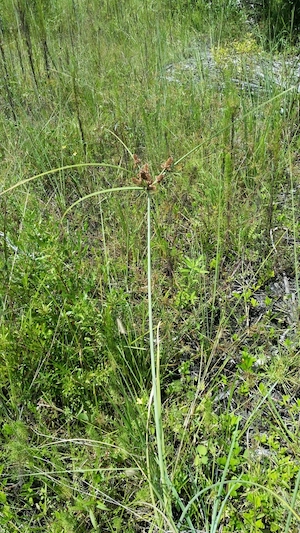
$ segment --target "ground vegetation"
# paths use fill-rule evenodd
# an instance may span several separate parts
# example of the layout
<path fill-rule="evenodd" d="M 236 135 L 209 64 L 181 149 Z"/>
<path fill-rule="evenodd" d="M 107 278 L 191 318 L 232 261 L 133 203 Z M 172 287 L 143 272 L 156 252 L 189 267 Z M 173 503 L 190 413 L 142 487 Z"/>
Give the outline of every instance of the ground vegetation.
<path fill-rule="evenodd" d="M 299 276 L 300 219 L 299 94 L 297 37 L 286 31 L 269 35 L 263 16 L 253 16 L 250 7 L 234 1 L 70 0 L 2 0 L 0 23 L 0 269 L 0 533 L 170 532 L 213 533 L 297 533 L 300 527 L 299 420 L 300 415 Z"/>

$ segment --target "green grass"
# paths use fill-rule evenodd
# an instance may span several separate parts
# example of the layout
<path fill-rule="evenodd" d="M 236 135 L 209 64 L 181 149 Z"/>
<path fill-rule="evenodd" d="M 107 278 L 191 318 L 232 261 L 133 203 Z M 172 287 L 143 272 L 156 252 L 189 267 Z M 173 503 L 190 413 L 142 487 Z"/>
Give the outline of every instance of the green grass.
<path fill-rule="evenodd" d="M 1 115 L 0 120 L 0 266 L 1 270 L 0 293 L 0 530 L 6 533 L 164 532 L 246 533 L 295 532 L 299 529 L 299 228 L 299 96 L 287 67 L 284 88 L 275 83 L 269 64 L 284 57 L 263 49 L 262 27 L 250 25 L 244 12 L 228 2 L 209 3 L 140 0 L 92 2 L 9 2 L 4 0 L 0 24 Z M 243 78 L 251 84 L 254 75 L 253 56 L 261 65 L 260 89 L 254 91 L 233 81 L 237 75 L 229 52 L 234 46 Z M 137 182 L 146 163 L 153 180 L 162 172 L 161 163 L 173 155 L 173 166 L 154 192 Z M 209 49 L 216 60 L 217 71 L 203 59 Z M 133 153 L 142 161 L 136 166 Z"/>

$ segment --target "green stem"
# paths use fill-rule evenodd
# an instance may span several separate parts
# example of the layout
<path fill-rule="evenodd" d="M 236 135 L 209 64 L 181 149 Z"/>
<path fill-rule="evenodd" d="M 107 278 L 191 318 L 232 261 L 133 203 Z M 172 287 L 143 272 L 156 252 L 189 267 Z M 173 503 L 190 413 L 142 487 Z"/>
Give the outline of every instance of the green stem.
<path fill-rule="evenodd" d="M 299 471 L 297 476 L 294 489 L 293 494 L 292 500 L 287 519 L 286 523 L 285 532 L 286 533 L 288 533 L 290 530 L 290 526 L 292 518 L 293 512 L 295 508 L 296 501 L 299 489 L 300 483 L 300 471 Z"/>
<path fill-rule="evenodd" d="M 149 338 L 150 346 L 151 366 L 153 390 L 154 416 L 155 422 L 155 427 L 157 444 L 158 460 L 160 476 L 160 481 L 165 509 L 165 511 L 169 511 L 170 508 L 166 491 L 167 481 L 167 475 L 164 452 L 164 439 L 161 412 L 161 395 L 159 375 L 159 371 L 157 367 L 154 348 L 153 320 L 152 307 L 151 271 L 151 195 L 148 191 L 147 198 L 147 227 L 148 231 L 147 236 L 147 252 L 148 266 L 147 270 L 148 276 L 148 303 L 149 325 Z"/>

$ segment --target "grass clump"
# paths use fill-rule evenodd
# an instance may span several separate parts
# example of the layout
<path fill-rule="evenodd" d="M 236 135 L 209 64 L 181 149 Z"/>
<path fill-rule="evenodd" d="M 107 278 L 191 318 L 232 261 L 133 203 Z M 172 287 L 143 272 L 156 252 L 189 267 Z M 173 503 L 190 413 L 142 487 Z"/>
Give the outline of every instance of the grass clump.
<path fill-rule="evenodd" d="M 4 532 L 157 532 L 296 532 L 299 527 L 299 263 L 299 187 L 298 134 L 299 100 L 293 68 L 293 57 L 273 56 L 256 45 L 259 29 L 235 3 L 169 2 L 97 2 L 81 3 L 64 1 L 59 3 L 4 2 L 1 23 L 0 65 L 3 77 L 0 96 L 4 111 L 0 119 L 1 150 L 0 231 L 1 304 L 0 327 L 0 423 L 1 427 L 0 526 Z M 280 76 L 273 70 L 281 60 Z"/>

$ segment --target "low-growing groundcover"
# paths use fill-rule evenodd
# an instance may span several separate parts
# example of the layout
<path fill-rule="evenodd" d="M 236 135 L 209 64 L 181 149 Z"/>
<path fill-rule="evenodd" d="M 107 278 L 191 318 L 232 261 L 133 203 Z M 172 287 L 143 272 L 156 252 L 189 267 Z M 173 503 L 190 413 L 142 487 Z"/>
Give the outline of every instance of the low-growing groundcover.
<path fill-rule="evenodd" d="M 0 289 L 0 416 L 1 430 L 0 495 L 0 532 L 184 532 L 299 532 L 299 404 L 299 94 L 290 71 L 296 51 L 289 47 L 289 56 L 272 56 L 270 42 L 264 51 L 262 29 L 232 2 L 205 3 L 143 2 L 58 2 L 2 2 L 0 55 L 2 72 L 0 133 L 1 137 Z M 285 84 L 274 83 L 265 60 L 286 62 Z M 260 80 L 253 90 L 253 53 L 261 59 Z M 227 60 L 231 42 L 239 58 L 239 72 L 234 72 L 236 62 Z M 218 75 L 202 57 L 208 50 L 218 63 Z"/>

